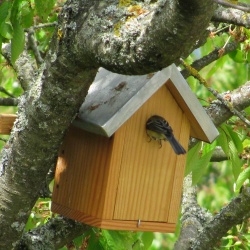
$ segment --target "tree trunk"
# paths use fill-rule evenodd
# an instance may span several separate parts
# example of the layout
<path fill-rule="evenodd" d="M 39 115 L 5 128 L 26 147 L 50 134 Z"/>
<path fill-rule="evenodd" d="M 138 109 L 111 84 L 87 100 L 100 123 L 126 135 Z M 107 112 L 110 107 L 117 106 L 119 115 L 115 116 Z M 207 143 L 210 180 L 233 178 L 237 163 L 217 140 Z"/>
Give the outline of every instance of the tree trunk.
<path fill-rule="evenodd" d="M 17 248 L 31 209 L 38 197 L 39 191 L 43 185 L 48 171 L 56 162 L 58 149 L 62 142 L 65 132 L 74 118 L 87 93 L 88 88 L 93 81 L 98 68 L 102 66 L 118 73 L 135 74 L 142 74 L 158 70 L 178 61 L 179 57 L 186 56 L 206 38 L 205 30 L 214 10 L 213 0 L 194 1 L 176 0 L 143 1 L 139 1 L 134 5 L 126 5 L 113 0 L 97 1 L 81 0 L 69 0 L 65 4 L 59 18 L 59 22 L 44 63 L 40 68 L 37 77 L 32 76 L 32 84 L 20 99 L 18 106 L 18 116 L 10 137 L 1 154 L 0 177 L 0 216 L 1 220 L 0 243 L 0 249 L 12 249 Z"/>

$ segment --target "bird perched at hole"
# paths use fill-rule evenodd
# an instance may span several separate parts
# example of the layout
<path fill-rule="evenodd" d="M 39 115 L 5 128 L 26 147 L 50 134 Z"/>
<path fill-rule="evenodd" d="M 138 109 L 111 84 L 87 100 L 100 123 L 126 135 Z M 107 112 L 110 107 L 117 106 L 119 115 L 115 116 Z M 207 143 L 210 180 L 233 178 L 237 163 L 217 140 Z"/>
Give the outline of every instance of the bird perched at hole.
<path fill-rule="evenodd" d="M 146 125 L 146 131 L 148 136 L 152 139 L 159 141 L 161 148 L 162 146 L 161 140 L 162 142 L 162 140 L 166 141 L 167 139 L 171 145 L 174 151 L 177 155 L 184 154 L 186 153 L 186 151 L 175 138 L 173 134 L 173 131 L 171 127 L 167 121 L 162 117 L 157 115 L 154 115 L 147 120 Z"/>

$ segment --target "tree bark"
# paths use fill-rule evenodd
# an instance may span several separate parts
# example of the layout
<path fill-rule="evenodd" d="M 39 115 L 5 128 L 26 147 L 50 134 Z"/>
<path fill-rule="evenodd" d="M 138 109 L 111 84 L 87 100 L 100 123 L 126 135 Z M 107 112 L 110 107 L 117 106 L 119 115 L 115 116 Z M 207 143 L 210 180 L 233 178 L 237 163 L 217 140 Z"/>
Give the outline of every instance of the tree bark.
<path fill-rule="evenodd" d="M 51 42 L 50 48 L 45 59 L 39 70 L 38 75 L 31 79 L 32 84 L 24 83 L 27 90 L 20 99 L 18 106 L 18 115 L 9 140 L 2 151 L 0 166 L 0 218 L 1 222 L 0 249 L 17 249 L 30 211 L 38 197 L 40 189 L 44 184 L 48 171 L 56 162 L 58 149 L 62 142 L 65 132 L 74 118 L 96 74 L 98 67 L 103 66 L 118 73 L 135 74 L 142 74 L 158 70 L 178 60 L 180 56 L 186 56 L 206 38 L 206 32 L 204 32 L 213 13 L 214 7 L 212 0 L 195 1 L 175 0 L 160 0 L 153 3 L 139 1 L 132 7 L 120 4 L 113 0 L 98 1 L 80 0 L 67 0 L 59 17 L 58 26 Z M 135 10 L 137 5 L 141 6 L 140 11 Z"/>

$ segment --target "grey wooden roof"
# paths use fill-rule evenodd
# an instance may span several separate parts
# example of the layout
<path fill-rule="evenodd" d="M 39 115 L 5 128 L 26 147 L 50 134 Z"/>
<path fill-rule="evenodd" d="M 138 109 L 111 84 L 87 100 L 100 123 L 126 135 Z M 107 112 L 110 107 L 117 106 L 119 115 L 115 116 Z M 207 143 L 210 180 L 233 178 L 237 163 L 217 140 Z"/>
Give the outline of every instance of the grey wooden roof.
<path fill-rule="evenodd" d="M 154 74 L 135 76 L 130 76 L 113 73 L 103 68 L 100 68 L 93 83 L 90 88 L 85 100 L 80 109 L 78 117 L 73 123 L 76 126 L 88 131 L 109 137 L 127 120 L 164 84 L 171 84 L 170 91 L 174 97 L 178 96 L 178 100 L 182 100 L 179 104 L 183 111 L 187 113 L 188 120 L 190 117 L 191 131 L 191 136 L 206 141 L 211 142 L 217 137 L 219 133 L 194 94 L 174 64 Z M 192 131 L 192 125 L 195 123 L 194 129 Z"/>

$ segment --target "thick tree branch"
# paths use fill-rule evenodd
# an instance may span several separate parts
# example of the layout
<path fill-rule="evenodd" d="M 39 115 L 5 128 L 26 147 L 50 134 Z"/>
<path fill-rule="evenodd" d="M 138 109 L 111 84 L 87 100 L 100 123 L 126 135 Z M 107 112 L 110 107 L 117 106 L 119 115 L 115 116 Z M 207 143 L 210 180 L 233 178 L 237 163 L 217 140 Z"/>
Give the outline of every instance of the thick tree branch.
<path fill-rule="evenodd" d="M 229 93 L 226 94 L 230 95 L 230 102 L 233 108 L 237 109 L 237 110 L 241 111 L 250 106 L 250 82 L 246 82 L 245 84 Z M 218 100 L 215 100 L 207 107 L 205 109 L 207 113 L 210 117 L 216 127 L 218 127 L 226 121 L 233 116 L 232 112 Z M 197 140 L 192 138 L 189 143 L 189 148 L 193 147 L 197 142 Z"/>
<path fill-rule="evenodd" d="M 26 249 L 33 250 L 42 249 L 51 250 L 58 249 L 64 246 L 64 245 L 89 229 L 90 227 L 81 223 L 59 216 L 55 218 L 51 219 L 44 225 L 34 229 L 24 234 L 19 245 L 17 249 L 20 250 Z"/>
<path fill-rule="evenodd" d="M 250 82 L 246 82 L 245 84 L 229 93 L 230 97 L 230 102 L 233 107 L 238 110 L 242 110 L 250 106 Z M 220 125 L 231 117 L 232 115 L 231 111 L 223 105 L 220 101 L 217 100 L 212 102 L 210 106 L 206 108 L 206 110 L 209 115 L 216 126 Z"/>
<path fill-rule="evenodd" d="M 207 222 L 212 218 L 211 214 L 203 210 L 197 203 L 197 199 L 196 195 L 197 195 L 196 187 L 192 185 L 192 174 L 186 176 L 184 180 L 183 190 L 182 207 L 181 230 L 179 238 L 174 247 L 174 250 L 184 250 L 188 249 L 191 245 L 193 239 L 195 239 L 199 230 L 202 229 L 203 225 Z"/>
<path fill-rule="evenodd" d="M 209 250 L 214 248 L 219 240 L 225 235 L 226 235 L 227 231 L 235 225 L 242 223 L 243 220 L 250 217 L 250 188 L 243 189 L 243 192 L 235 198 L 215 216 L 213 218 L 210 222 L 206 224 L 199 234 L 195 239 L 190 250 L 201 250 L 205 249 Z"/>
<path fill-rule="evenodd" d="M 170 1 L 155 1 L 153 5 L 140 1 L 134 1 L 132 6 L 124 5 L 120 4 L 117 8 L 117 0 L 96 2 L 86 13 L 84 17 L 86 21 L 82 23 L 81 27 L 74 36 L 74 42 L 75 56 L 79 62 L 83 58 L 89 58 L 89 65 L 98 64 L 112 71 L 127 74 L 144 74 L 158 70 L 169 65 L 174 62 L 177 62 L 180 57 L 186 57 L 194 48 L 199 46 L 206 39 L 207 35 L 206 29 L 215 9 L 215 5 L 212 0 L 206 0 L 200 1 L 192 0 L 186 1 L 182 0 Z M 80 8 L 84 11 L 90 5 L 90 1 L 81 1 Z M 63 34 L 68 31 L 58 25 Z M 140 10 L 133 7 L 140 5 Z"/>
<path fill-rule="evenodd" d="M 231 8 L 225 8 L 221 6 L 219 6 L 214 13 L 214 14 L 211 20 L 214 21 L 218 22 L 222 22 L 226 23 L 233 24 L 240 26 L 245 26 L 243 27 L 249 28 L 250 26 L 250 16 L 243 11 Z"/>
<path fill-rule="evenodd" d="M 12 65 L 11 61 L 11 48 L 10 44 L 8 44 L 2 49 L 2 53 L 5 58 L 9 64 L 13 66 L 13 67 L 17 74 L 18 79 L 24 91 L 25 90 L 26 90 L 34 83 L 36 75 L 36 67 L 35 67 L 32 59 L 26 50 L 23 51 L 17 60 L 16 59 L 15 65 Z"/>
<path fill-rule="evenodd" d="M 214 0 L 214 2 L 215 2 L 226 7 L 230 7 L 236 9 L 241 10 L 245 12 L 250 12 L 250 6 L 247 4 L 239 2 L 236 4 L 228 2 L 230 1 L 220 0 Z"/>

